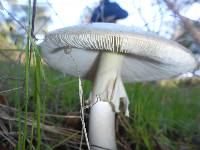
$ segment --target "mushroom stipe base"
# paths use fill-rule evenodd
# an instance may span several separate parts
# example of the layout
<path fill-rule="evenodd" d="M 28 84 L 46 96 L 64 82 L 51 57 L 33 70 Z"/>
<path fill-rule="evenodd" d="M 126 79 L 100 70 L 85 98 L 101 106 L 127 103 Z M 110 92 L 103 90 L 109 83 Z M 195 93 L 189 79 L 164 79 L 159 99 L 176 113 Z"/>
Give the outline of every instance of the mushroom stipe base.
<path fill-rule="evenodd" d="M 92 149 L 99 150 L 103 148 L 115 150 L 117 149 L 116 145 L 115 128 L 115 110 L 118 110 L 119 104 L 120 99 L 119 90 L 117 93 L 117 89 L 123 89 L 125 93 L 125 91 L 123 87 L 117 87 L 119 86 L 123 86 L 123 84 L 118 84 L 117 80 L 121 80 L 120 76 L 121 66 L 121 65 L 123 61 L 123 55 L 112 53 L 106 52 L 104 52 L 100 54 L 100 60 L 98 66 L 97 72 L 93 87 L 91 103 L 94 104 L 91 109 L 90 112 L 89 130 L 89 134 L 90 144 Z"/>

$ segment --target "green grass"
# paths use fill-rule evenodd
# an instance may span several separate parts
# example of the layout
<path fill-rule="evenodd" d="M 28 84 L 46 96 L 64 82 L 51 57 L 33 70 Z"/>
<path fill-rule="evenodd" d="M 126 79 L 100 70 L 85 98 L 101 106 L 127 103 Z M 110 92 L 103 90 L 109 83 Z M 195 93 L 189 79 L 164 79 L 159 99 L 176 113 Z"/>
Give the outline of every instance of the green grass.
<path fill-rule="evenodd" d="M 177 149 L 179 142 L 183 142 L 190 144 L 192 138 L 196 133 L 200 133 L 198 128 L 199 124 L 200 112 L 199 110 L 200 106 L 200 86 L 183 87 L 169 88 L 163 88 L 157 85 L 151 84 L 140 84 L 138 83 L 134 85 L 128 85 L 127 89 L 131 103 L 130 107 L 131 111 L 131 122 L 132 132 L 128 132 L 130 137 L 136 141 L 136 146 L 137 144 L 139 148 L 144 143 L 148 149 L 154 149 L 157 143 L 162 147 L 168 146 L 172 149 Z"/>
<path fill-rule="evenodd" d="M 123 133 L 124 138 L 129 142 L 131 148 L 154 150 L 156 146 L 164 149 L 177 149 L 182 145 L 186 145 L 194 149 L 198 146 L 193 143 L 193 139 L 196 135 L 200 135 L 199 123 L 200 115 L 200 85 L 187 85 L 186 82 L 180 82 L 174 87 L 163 87 L 157 84 L 151 83 L 143 83 L 127 84 L 126 89 L 131 102 L 129 107 L 130 109 L 130 118 L 125 120 L 129 123 L 124 126 L 125 133 Z M 78 81 L 76 78 L 65 76 L 63 74 L 53 70 L 45 65 L 42 70 L 45 76 L 45 80 L 41 78 L 41 74 L 35 75 L 37 66 L 31 65 L 29 72 L 29 80 L 28 111 L 34 112 L 32 117 L 35 123 L 39 121 L 45 121 L 44 113 L 53 114 L 60 114 L 65 115 L 70 112 L 79 112 Z M 23 64 L 17 65 L 17 63 L 10 64 L 8 61 L 1 59 L 0 64 L 4 74 L 11 77 L 16 77 L 16 80 L 8 79 L 7 80 L 1 79 L 2 83 L 0 90 L 2 91 L 8 89 L 18 86 L 23 86 L 23 81 L 17 79 L 24 79 L 25 75 L 22 71 L 26 68 Z M 4 93 L 3 94 L 8 98 L 10 106 L 16 107 L 17 103 L 21 104 L 21 113 L 18 118 L 23 118 L 24 107 L 24 89 L 18 89 L 20 90 Z M 38 126 L 34 126 L 27 128 L 27 138 L 34 144 L 34 139 L 43 131 L 37 131 Z M 91 88 L 91 82 L 85 81 L 83 82 L 84 98 L 87 99 Z M 62 126 L 61 120 L 51 118 L 46 120 L 53 122 L 55 126 Z M 24 128 L 19 128 L 25 126 L 21 122 L 18 129 L 19 133 L 23 133 Z M 40 98 L 35 97 L 37 88 L 40 88 Z M 52 145 L 42 142 L 43 147 L 51 147 Z M 39 111 L 38 108 L 38 101 L 42 104 Z M 35 78 L 37 75 L 40 80 L 36 82 Z M 40 114 L 38 118 L 38 113 Z"/>

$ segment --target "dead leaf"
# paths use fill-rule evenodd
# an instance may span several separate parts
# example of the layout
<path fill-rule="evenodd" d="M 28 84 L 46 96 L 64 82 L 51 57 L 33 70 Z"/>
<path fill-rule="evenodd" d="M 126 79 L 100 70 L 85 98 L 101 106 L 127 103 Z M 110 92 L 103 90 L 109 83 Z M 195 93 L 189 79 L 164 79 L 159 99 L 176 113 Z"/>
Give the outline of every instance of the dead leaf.
<path fill-rule="evenodd" d="M 6 98 L 2 95 L 0 95 L 0 104 L 2 104 L 6 105 Z"/>

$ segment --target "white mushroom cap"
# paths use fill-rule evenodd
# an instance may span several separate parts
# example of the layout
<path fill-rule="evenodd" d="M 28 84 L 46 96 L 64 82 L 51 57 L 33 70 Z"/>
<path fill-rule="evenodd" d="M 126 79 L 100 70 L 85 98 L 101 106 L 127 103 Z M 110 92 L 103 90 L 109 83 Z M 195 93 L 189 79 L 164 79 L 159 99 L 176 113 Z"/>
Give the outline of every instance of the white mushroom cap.
<path fill-rule="evenodd" d="M 94 24 L 83 25 L 79 25 L 56 30 L 47 34 L 45 39 L 41 46 L 42 50 L 42 54 L 46 62 L 55 69 L 59 70 L 68 75 L 86 77 L 84 78 L 93 79 L 97 65 L 99 53 L 102 52 L 119 53 L 120 55 L 124 55 L 123 63 L 121 71 L 121 77 L 124 82 L 146 81 L 150 81 L 169 78 L 186 72 L 193 71 L 197 65 L 196 61 L 191 52 L 177 43 L 143 31 L 135 30 L 132 28 L 120 25 L 109 23 L 92 23 Z M 77 72 L 78 69 L 79 75 Z"/>

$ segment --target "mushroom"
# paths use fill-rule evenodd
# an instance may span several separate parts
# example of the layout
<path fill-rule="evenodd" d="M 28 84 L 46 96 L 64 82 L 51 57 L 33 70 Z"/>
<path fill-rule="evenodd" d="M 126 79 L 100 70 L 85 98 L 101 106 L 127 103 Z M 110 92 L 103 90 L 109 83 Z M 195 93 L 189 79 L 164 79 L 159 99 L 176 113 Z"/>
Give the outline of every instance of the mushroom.
<path fill-rule="evenodd" d="M 110 23 L 92 23 L 94 24 L 72 26 L 57 30 L 54 31 L 47 34 L 41 46 L 44 59 L 49 65 L 56 69 L 61 71 L 65 74 L 91 80 L 93 81 L 93 89 L 90 98 L 91 105 L 89 123 L 89 138 L 91 149 L 117 149 L 115 138 L 115 116 L 116 112 L 119 112 L 120 101 L 124 102 L 125 111 L 125 115 L 129 116 L 128 106 L 129 102 L 124 86 L 123 82 L 137 82 L 152 81 L 169 78 L 189 71 L 193 71 L 197 64 L 191 52 L 175 42 L 167 40 L 151 33 L 144 32 L 137 29 Z"/>

